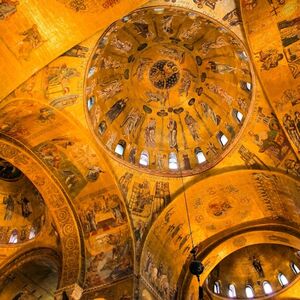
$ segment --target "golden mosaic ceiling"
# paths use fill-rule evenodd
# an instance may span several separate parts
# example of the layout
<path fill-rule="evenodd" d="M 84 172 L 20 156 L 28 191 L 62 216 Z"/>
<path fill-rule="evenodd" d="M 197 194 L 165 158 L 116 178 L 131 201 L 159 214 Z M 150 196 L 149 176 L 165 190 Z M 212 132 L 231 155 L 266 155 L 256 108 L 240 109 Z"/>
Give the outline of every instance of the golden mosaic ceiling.
<path fill-rule="evenodd" d="M 206 283 L 210 293 L 219 294 L 219 296 L 226 298 L 237 298 L 241 299 L 246 298 L 246 287 L 248 286 L 253 293 L 255 298 L 265 297 L 268 293 L 277 292 L 288 285 L 293 283 L 296 278 L 295 269 L 293 268 L 300 266 L 300 262 L 299 251 L 290 247 L 274 244 L 258 244 L 243 248 L 231 254 L 219 263 L 210 274 Z M 231 293 L 228 291 L 231 286 Z M 279 275 L 284 275 L 284 277 Z"/>
<path fill-rule="evenodd" d="M 256 296 L 262 295 L 262 279 L 253 266 L 253 255 L 258 259 L 274 292 L 273 299 L 297 299 L 300 294 L 300 277 L 294 274 L 289 264 L 294 257 L 294 249 L 299 249 L 300 228 L 299 97 L 299 7 L 297 0 L 274 1 L 162 0 L 32 0 L 28 1 L 0 0 L 0 64 L 2 68 L 0 84 L 0 168 L 0 299 L 23 297 L 40 298 L 45 288 L 38 275 L 45 277 L 50 298 L 95 299 L 119 300 L 124 299 L 195 299 L 198 292 L 198 281 L 189 271 L 192 250 L 205 267 L 199 281 L 210 299 L 219 299 L 228 294 L 229 282 L 235 282 L 238 296 L 243 298 L 246 284 L 251 281 Z M 39 272 L 33 276 L 36 261 L 47 264 L 54 272 L 50 279 Z M 281 289 L 277 276 L 279 271 L 283 272 L 291 284 Z M 219 295 L 212 292 L 214 281 L 220 280 L 221 288 Z M 274 244 L 275 253 L 262 248 L 259 244 Z M 25 269 L 27 278 L 12 275 Z M 32 286 L 28 280 L 37 282 L 42 290 Z"/>
<path fill-rule="evenodd" d="M 0 210 L 1 223 L 0 224 L 0 245 L 22 243 L 34 239 L 41 229 L 45 221 L 45 208 L 43 199 L 38 191 L 29 180 L 21 171 L 11 164 L 3 159 L 0 159 Z"/>
<path fill-rule="evenodd" d="M 227 154 L 235 142 L 250 111 L 253 86 L 253 77 L 247 53 L 241 41 L 231 32 L 218 23 L 197 12 L 180 8 L 159 6 L 137 10 L 111 25 L 101 37 L 96 48 L 88 69 L 86 80 L 86 91 L 87 111 L 91 126 L 100 143 L 120 161 L 143 170 L 169 176 L 181 172 L 185 175 L 201 172 L 213 166 Z"/>

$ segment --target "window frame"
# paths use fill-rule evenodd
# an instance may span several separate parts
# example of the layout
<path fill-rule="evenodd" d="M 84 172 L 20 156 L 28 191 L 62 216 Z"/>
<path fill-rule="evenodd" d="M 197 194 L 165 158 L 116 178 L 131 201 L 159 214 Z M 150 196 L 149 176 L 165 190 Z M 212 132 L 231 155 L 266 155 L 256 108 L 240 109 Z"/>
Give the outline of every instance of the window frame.
<path fill-rule="evenodd" d="M 247 299 L 253 299 L 255 296 L 254 290 L 252 286 L 249 284 L 247 284 L 245 288 L 245 294 Z M 252 294 L 252 296 L 247 295 L 247 290 L 250 290 Z"/>

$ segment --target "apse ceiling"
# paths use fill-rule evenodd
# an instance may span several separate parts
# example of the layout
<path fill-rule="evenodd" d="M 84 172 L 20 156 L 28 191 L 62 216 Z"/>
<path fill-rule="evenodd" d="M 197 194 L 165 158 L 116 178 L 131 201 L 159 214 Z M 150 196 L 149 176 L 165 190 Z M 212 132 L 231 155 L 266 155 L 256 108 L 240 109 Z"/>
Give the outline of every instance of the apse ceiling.
<path fill-rule="evenodd" d="M 279 292 L 284 287 L 292 283 L 296 278 L 296 272 L 300 262 L 299 251 L 287 246 L 273 244 L 258 244 L 243 248 L 233 253 L 227 257 L 216 266 L 210 274 L 206 283 L 210 292 L 226 298 L 234 298 L 245 299 L 252 292 L 254 298 L 264 297 L 275 292 Z M 247 286 L 248 290 L 246 291 Z"/>
<path fill-rule="evenodd" d="M 0 244 L 15 244 L 25 242 L 34 238 L 40 231 L 45 220 L 45 208 L 43 199 L 38 191 L 25 175 L 17 168 L 5 160 L 1 159 L 0 162 L 0 198 Z"/>
<path fill-rule="evenodd" d="M 180 8 L 158 6 L 137 10 L 111 25 L 100 38 L 89 66 L 86 78 L 86 91 L 87 111 L 92 129 L 101 145 L 117 159 L 131 166 L 147 172 L 170 176 L 178 174 L 188 175 L 201 172 L 213 166 L 227 154 L 237 139 L 250 111 L 253 86 L 253 77 L 247 53 L 241 41 L 231 32 L 218 23 L 197 12 Z"/>

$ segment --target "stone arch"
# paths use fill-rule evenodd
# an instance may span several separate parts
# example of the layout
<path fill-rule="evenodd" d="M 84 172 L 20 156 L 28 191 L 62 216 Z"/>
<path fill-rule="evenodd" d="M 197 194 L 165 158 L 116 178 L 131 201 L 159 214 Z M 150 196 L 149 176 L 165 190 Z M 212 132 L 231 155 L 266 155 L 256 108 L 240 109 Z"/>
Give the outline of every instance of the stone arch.
<path fill-rule="evenodd" d="M 36 260 L 48 260 L 60 267 L 60 258 L 56 251 L 50 248 L 46 248 L 43 247 L 39 248 L 34 248 L 30 250 L 20 253 L 18 253 L 11 258 L 5 265 L 1 270 L 0 281 L 1 282 L 10 274 L 23 265 L 29 262 Z"/>
<path fill-rule="evenodd" d="M 129 221 L 129 217 L 119 190 L 111 173 L 110 167 L 101 152 L 95 147 L 90 135 L 85 128 L 77 124 L 72 116 L 64 114 L 57 109 L 36 99 L 18 98 L 4 102 L 2 109 L 3 113 L 0 117 L 2 136 L 25 149 L 38 161 L 61 190 L 66 199 L 66 203 L 55 201 L 54 208 L 59 226 L 63 227 L 63 234 L 67 236 L 72 233 L 78 235 L 76 244 L 77 250 L 76 257 L 77 261 L 73 260 L 70 254 L 66 254 L 66 260 L 72 260 L 70 264 L 70 272 L 78 272 L 80 279 L 74 280 L 74 273 L 72 280 L 68 280 L 62 287 L 78 282 L 79 286 L 84 283 L 85 290 L 96 284 L 91 277 L 92 272 L 89 268 L 95 257 L 103 251 L 103 245 L 96 241 L 97 234 L 108 235 L 105 222 L 103 223 L 101 218 L 107 219 L 110 214 L 108 222 L 115 223 L 109 227 L 112 230 L 120 225 L 120 231 L 115 230 L 114 235 L 119 235 L 124 247 L 130 244 L 127 257 L 128 261 L 127 275 L 133 271 L 135 260 L 133 242 L 133 233 Z M 112 205 L 102 217 L 98 216 L 97 225 L 91 218 L 96 218 L 94 209 L 96 202 L 108 200 Z M 113 246 L 108 243 L 105 237 L 107 251 L 112 251 Z M 69 218 L 73 218 L 73 225 L 65 224 Z M 78 270 L 71 270 L 71 265 L 78 265 Z M 23 111 L 18 110 L 18 105 L 22 105 Z M 67 243 L 66 248 L 74 246 Z M 59 206 L 66 206 L 65 211 Z M 115 238 L 114 242 L 118 242 L 119 238 Z M 117 267 L 114 272 L 118 273 Z M 23 171 L 21 165 L 19 170 Z M 28 177 L 35 183 L 34 179 Z M 75 240 L 71 239 L 69 243 Z"/>
<path fill-rule="evenodd" d="M 16 141 L 13 142 L 5 135 L 1 134 L 0 139 L 0 156 L 19 168 L 31 181 L 37 188 L 43 197 L 46 204 L 53 217 L 62 243 L 62 247 L 64 255 L 62 261 L 62 272 L 59 285 L 61 287 L 67 286 L 74 283 L 81 283 L 83 280 L 81 254 L 81 247 L 82 243 L 78 229 L 77 221 L 75 220 L 74 215 L 69 203 L 68 197 L 59 187 L 47 172 L 38 160 L 33 154 L 28 151 L 24 145 L 19 144 L 18 146 Z"/>
<path fill-rule="evenodd" d="M 204 271 L 200 278 L 200 284 L 203 285 L 209 274 L 214 268 L 219 263 L 225 258 L 234 252 L 246 247 L 259 244 L 274 244 L 287 246 L 295 248 L 299 248 L 300 236 L 300 230 L 280 222 L 274 222 L 267 224 L 262 223 L 260 224 L 249 224 L 245 228 L 241 228 L 234 232 L 229 232 L 223 236 L 222 240 L 217 240 L 210 244 L 200 246 L 203 250 L 203 252 L 199 253 L 198 258 L 204 265 Z M 181 277 L 178 282 L 178 293 L 179 299 L 184 299 L 190 285 L 193 279 L 188 270 L 192 258 L 190 255 L 182 269 Z"/>
<path fill-rule="evenodd" d="M 56 296 L 56 291 L 60 281 L 61 257 L 58 252 L 50 247 L 36 247 L 29 249 L 20 251 L 10 258 L 1 271 L 0 282 L 0 297 L 4 299 L 19 299 L 18 297 L 29 299 L 51 298 Z"/>
<path fill-rule="evenodd" d="M 255 225 L 262 224 L 271 224 L 279 222 L 291 228 L 298 228 L 300 223 L 299 214 L 295 213 L 299 210 L 299 183 L 293 177 L 277 172 L 240 170 L 224 173 L 198 181 L 191 181 L 186 184 L 185 196 L 182 188 L 176 193 L 177 197 L 167 206 L 155 222 L 149 232 L 144 245 L 141 262 L 141 276 L 147 287 L 155 291 L 160 297 L 175 296 L 181 271 L 193 247 L 191 242 L 184 197 L 186 197 L 191 223 L 191 229 L 193 234 L 194 246 L 199 245 L 204 241 L 221 240 L 224 234 L 232 233 L 237 229 L 245 228 L 249 224 Z M 167 296 L 162 289 L 158 274 L 163 274 L 168 283 Z M 203 249 L 199 247 L 200 254 Z M 159 238 L 164 235 L 164 239 Z"/>

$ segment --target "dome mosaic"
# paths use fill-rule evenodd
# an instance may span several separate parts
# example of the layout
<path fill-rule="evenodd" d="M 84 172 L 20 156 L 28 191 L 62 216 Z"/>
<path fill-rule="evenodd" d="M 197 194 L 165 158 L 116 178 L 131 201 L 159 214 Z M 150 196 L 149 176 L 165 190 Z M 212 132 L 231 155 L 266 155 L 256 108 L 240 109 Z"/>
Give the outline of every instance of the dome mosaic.
<path fill-rule="evenodd" d="M 116 158 L 128 165 L 161 175 L 187 175 L 201 172 L 215 165 L 228 153 L 238 138 L 250 112 L 253 89 L 253 77 L 248 55 L 241 41 L 230 31 L 215 21 L 197 12 L 181 8 L 174 8 L 161 6 L 141 9 L 133 12 L 110 26 L 101 37 L 91 59 L 86 78 L 86 109 L 90 125 L 101 145 Z"/>
<path fill-rule="evenodd" d="M 264 298 L 269 296 L 273 296 L 284 288 L 293 283 L 300 275 L 300 250 L 283 245 L 275 244 L 258 244 L 245 247 L 233 253 L 220 262 L 211 272 L 206 283 L 208 290 L 219 297 L 243 299 Z"/>

